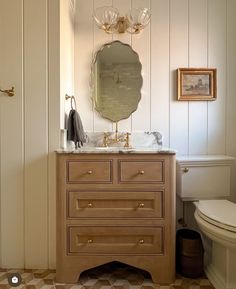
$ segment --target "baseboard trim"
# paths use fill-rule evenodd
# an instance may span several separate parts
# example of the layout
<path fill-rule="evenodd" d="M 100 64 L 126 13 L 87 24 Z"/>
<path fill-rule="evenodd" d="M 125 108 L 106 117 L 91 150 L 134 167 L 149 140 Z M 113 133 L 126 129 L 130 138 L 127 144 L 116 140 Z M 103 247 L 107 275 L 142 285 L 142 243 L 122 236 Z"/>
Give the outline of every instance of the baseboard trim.
<path fill-rule="evenodd" d="M 212 264 L 211 264 L 205 268 L 205 272 L 209 280 L 215 288 L 216 289 L 234 289 L 232 288 L 227 288 L 225 283 L 224 281 L 219 275 Z"/>

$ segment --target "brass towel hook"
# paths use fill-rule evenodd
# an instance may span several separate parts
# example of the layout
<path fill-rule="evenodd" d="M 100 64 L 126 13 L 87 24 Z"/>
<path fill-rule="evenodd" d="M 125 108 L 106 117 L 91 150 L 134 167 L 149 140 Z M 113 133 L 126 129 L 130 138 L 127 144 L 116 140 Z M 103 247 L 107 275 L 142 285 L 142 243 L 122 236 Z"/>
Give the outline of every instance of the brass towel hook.
<path fill-rule="evenodd" d="M 65 94 L 65 99 L 67 100 L 73 97 L 74 96 L 70 96 L 67 94 Z"/>
<path fill-rule="evenodd" d="M 66 100 L 70 99 L 71 101 L 71 109 L 73 109 L 73 102 L 74 100 L 75 111 L 76 109 L 76 101 L 74 96 L 73 95 L 71 96 L 67 94 L 65 94 L 65 100 Z"/>
<path fill-rule="evenodd" d="M 14 89 L 15 89 L 13 85 L 12 88 L 7 90 L 4 90 L 0 89 L 0 92 L 4 92 L 3 93 L 8 95 L 10 97 L 14 96 L 15 92 Z"/>

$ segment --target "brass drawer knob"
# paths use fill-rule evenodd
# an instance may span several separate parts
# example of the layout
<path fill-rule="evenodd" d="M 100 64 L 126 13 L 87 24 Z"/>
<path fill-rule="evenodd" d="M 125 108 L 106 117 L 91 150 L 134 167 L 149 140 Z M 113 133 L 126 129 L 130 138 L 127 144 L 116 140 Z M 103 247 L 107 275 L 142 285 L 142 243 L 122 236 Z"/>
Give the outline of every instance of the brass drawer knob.
<path fill-rule="evenodd" d="M 140 170 L 138 173 L 141 175 L 144 175 L 144 170 Z"/>
<path fill-rule="evenodd" d="M 144 240 L 142 239 L 140 239 L 139 242 L 139 244 L 144 244 Z"/>
<path fill-rule="evenodd" d="M 89 175 L 90 175 L 94 172 L 92 170 L 88 170 L 87 173 Z"/>
<path fill-rule="evenodd" d="M 93 204 L 92 203 L 88 203 L 87 206 L 88 208 L 92 208 L 93 206 Z"/>
<path fill-rule="evenodd" d="M 188 173 L 189 172 L 189 168 L 185 167 L 183 170 L 184 173 Z"/>
<path fill-rule="evenodd" d="M 87 243 L 91 244 L 92 242 L 93 244 L 93 240 L 92 239 L 88 239 Z"/>
<path fill-rule="evenodd" d="M 144 208 L 145 204 L 144 206 L 144 203 L 139 203 L 139 208 Z"/>

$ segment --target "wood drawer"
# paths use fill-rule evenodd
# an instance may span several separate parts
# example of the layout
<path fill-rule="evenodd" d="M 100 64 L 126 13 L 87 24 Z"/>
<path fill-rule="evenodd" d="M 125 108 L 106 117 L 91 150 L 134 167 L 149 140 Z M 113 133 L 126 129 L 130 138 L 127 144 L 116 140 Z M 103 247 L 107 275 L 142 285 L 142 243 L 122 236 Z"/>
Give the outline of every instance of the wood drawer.
<path fill-rule="evenodd" d="M 140 218 L 164 218 L 163 199 L 164 191 L 144 192 L 125 192 L 75 192 L 69 191 L 67 196 L 68 204 L 68 217 L 71 218 Z"/>
<path fill-rule="evenodd" d="M 158 160 L 136 161 L 120 160 L 119 163 L 119 182 L 122 183 L 164 183 L 164 160 Z"/>
<path fill-rule="evenodd" d="M 70 183 L 111 183 L 112 181 L 112 161 L 110 160 L 92 161 L 94 160 L 71 160 L 67 162 L 67 182 Z"/>
<path fill-rule="evenodd" d="M 163 254 L 164 250 L 163 231 L 163 227 L 110 227 L 106 226 L 90 227 L 74 226 L 72 227 L 68 227 L 68 247 L 69 253 L 88 253 L 119 254 Z"/>

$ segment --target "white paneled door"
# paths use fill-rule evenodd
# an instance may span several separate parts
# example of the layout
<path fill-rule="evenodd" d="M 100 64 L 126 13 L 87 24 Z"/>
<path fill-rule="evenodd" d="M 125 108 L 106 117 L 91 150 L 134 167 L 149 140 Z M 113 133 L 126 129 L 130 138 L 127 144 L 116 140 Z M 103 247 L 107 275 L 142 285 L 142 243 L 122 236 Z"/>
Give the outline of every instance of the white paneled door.
<path fill-rule="evenodd" d="M 0 267 L 7 268 L 53 268 L 55 263 L 55 169 L 54 150 L 58 148 L 58 140 L 60 118 L 59 105 L 59 93 L 53 87 L 59 88 L 59 64 L 59 45 L 53 45 L 59 41 L 59 5 L 57 0 L 50 0 L 50 6 L 47 0 L 0 0 L 0 89 L 8 89 L 15 86 L 15 95 L 10 97 L 0 92 Z M 48 31 L 52 37 L 49 44 Z M 53 13 L 53 17 L 49 17 L 48 12 Z M 49 62 L 49 53 L 52 55 Z M 53 60 L 57 57 L 57 62 Z M 51 82 L 50 86 L 48 78 Z"/>
<path fill-rule="evenodd" d="M 0 187 L 1 191 L 0 212 L 0 241 L 1 267 L 13 267 L 20 268 L 24 266 L 24 171 L 24 115 L 23 107 L 24 103 L 23 94 L 23 21 L 22 17 L 23 13 L 23 8 L 22 1 L 16 0 L 1 0 L 0 5 L 0 89 L 8 89 L 13 86 L 15 87 L 15 95 L 10 97 L 0 92 Z"/>

